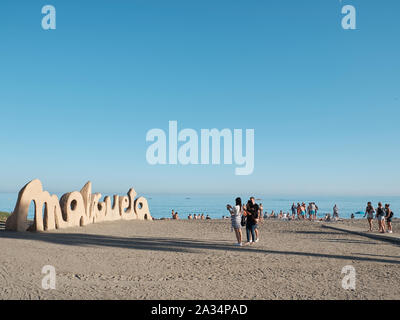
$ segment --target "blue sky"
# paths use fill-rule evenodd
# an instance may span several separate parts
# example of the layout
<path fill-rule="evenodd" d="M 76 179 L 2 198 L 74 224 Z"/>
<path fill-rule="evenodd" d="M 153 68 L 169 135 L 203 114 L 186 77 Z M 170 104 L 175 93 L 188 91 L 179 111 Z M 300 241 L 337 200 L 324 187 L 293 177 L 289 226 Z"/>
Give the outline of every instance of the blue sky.
<path fill-rule="evenodd" d="M 0 4 L 0 120 L 0 191 L 17 191 L 31 179 L 40 178 L 48 191 L 59 192 L 80 188 L 89 179 L 96 190 L 122 192 L 133 185 L 139 193 L 241 193 L 303 195 L 399 195 L 400 117 L 400 1 L 343 0 L 271 1 L 185 0 L 79 1 L 75 0 L 21 1 L 2 0 Z M 234 176 L 234 165 L 151 166 L 146 161 L 146 132 L 153 128 L 168 129 L 168 120 L 177 120 L 179 128 L 255 129 L 255 169 L 251 176 Z M 41 27 L 41 7 L 47 4 L 54 5 L 57 11 L 57 30 L 44 31 Z M 348 3 L 357 9 L 357 30 L 343 30 L 341 8 Z"/>

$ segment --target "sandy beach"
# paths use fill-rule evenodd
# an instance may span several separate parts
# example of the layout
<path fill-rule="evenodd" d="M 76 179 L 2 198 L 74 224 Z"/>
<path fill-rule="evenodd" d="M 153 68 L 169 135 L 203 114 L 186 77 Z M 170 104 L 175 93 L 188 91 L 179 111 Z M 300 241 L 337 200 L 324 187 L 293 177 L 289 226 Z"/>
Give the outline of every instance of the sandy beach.
<path fill-rule="evenodd" d="M 345 225 L 367 230 L 367 222 L 363 220 L 324 223 L 320 222 L 264 220 L 260 228 L 261 234 L 259 242 L 250 246 L 234 247 L 234 234 L 230 229 L 230 220 L 191 221 L 183 220 L 166 220 L 162 221 L 123 221 L 100 223 L 81 228 L 73 228 L 60 231 L 40 233 L 23 233 L 0 231 L 0 299 L 253 299 L 400 299 L 400 243 L 389 242 L 327 228 L 322 225 L 340 226 Z M 43 290 L 41 286 L 43 276 L 41 272 L 45 264 L 56 267 L 56 290 Z M 344 290 L 341 285 L 344 275 L 340 272 L 345 265 L 352 265 L 356 271 L 356 290 Z M 399 220 L 393 222 L 394 233 L 400 233 Z"/>

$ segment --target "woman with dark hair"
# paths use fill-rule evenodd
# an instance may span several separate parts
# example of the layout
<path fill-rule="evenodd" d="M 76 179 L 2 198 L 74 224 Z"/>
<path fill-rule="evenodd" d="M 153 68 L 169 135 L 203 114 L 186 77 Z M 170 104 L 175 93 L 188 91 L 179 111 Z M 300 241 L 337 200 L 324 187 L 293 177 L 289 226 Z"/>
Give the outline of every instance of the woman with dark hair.
<path fill-rule="evenodd" d="M 247 244 L 253 244 L 259 241 L 259 231 L 257 230 L 259 206 L 255 203 L 255 201 L 254 197 L 251 197 L 249 201 L 247 202 L 246 209 L 247 214 L 246 219 L 246 226 Z"/>
<path fill-rule="evenodd" d="M 390 208 L 390 206 L 389 204 L 385 204 L 385 210 L 386 216 L 385 216 L 387 224 L 387 232 L 389 233 L 393 233 L 392 228 L 392 222 L 393 212 Z"/>
<path fill-rule="evenodd" d="M 385 216 L 386 214 L 381 202 L 379 202 L 378 205 L 378 207 L 376 211 L 376 216 L 378 220 L 379 228 L 379 232 L 384 233 L 385 233 Z"/>
<path fill-rule="evenodd" d="M 367 218 L 369 225 L 369 232 L 372 232 L 373 228 L 373 221 L 375 210 L 372 205 L 371 202 L 368 202 L 366 208 L 364 217 L 367 216 Z"/>
<path fill-rule="evenodd" d="M 231 216 L 232 229 L 234 229 L 236 236 L 237 240 L 237 244 L 235 245 L 242 246 L 242 242 L 241 223 L 241 218 L 243 211 L 242 202 L 240 197 L 235 198 L 235 207 L 232 207 L 232 206 L 228 204 L 226 209 L 230 212 Z"/>

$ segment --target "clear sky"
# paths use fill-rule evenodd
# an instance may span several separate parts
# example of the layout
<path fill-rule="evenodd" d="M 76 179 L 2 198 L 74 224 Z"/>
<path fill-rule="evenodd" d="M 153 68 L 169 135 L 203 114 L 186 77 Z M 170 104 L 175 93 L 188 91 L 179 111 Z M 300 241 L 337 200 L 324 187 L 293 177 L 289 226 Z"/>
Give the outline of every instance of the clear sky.
<path fill-rule="evenodd" d="M 122 192 L 133 186 L 139 192 L 227 193 L 341 195 L 400 195 L 400 157 L 400 2 L 396 0 L 303 0 L 121 0 L 117 1 L 83 0 L 1 0 L 0 8 L 0 191 L 17 191 L 30 179 L 41 178 L 46 189 L 57 193 L 80 188 L 89 179 L 96 190 Z M 177 120 L 179 128 L 255 129 L 255 169 L 251 176 L 234 176 L 234 165 L 209 166 L 179 165 L 151 166 L 146 161 L 146 132 L 153 128 L 168 129 L 168 120 Z M 44 31 L 41 26 L 41 7 L 49 3 L 56 8 L 57 30 Z M 341 8 L 347 4 L 355 6 L 357 13 L 357 30 L 343 30 Z"/>

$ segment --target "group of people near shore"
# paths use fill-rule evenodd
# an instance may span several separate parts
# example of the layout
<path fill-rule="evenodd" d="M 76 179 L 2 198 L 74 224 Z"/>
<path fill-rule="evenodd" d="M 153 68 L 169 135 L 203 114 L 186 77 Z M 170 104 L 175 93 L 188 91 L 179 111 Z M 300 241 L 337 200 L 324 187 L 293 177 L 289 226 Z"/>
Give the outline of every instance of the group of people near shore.
<path fill-rule="evenodd" d="M 205 217 L 203 213 L 201 215 L 199 214 L 193 214 L 193 217 L 192 214 L 189 214 L 188 216 L 188 220 L 211 220 L 211 217 L 207 214 Z"/>
<path fill-rule="evenodd" d="M 317 213 L 319 209 L 315 202 L 310 202 L 307 207 L 304 202 L 298 204 L 293 203 L 290 210 L 292 212 L 284 212 L 281 210 L 279 214 L 276 214 L 273 209 L 270 214 L 266 211 L 263 216 L 264 220 L 265 219 L 275 218 L 283 220 L 296 220 L 296 218 L 299 220 L 321 221 L 325 221 L 338 220 L 339 218 L 339 210 L 337 205 L 335 204 L 333 208 L 333 214 L 326 214 L 324 218 L 317 219 Z"/>
<path fill-rule="evenodd" d="M 374 215 L 378 222 L 379 232 L 383 233 L 387 232 L 388 233 L 393 233 L 392 228 L 392 219 L 394 214 L 392 210 L 391 211 L 390 206 L 389 204 L 385 204 L 384 208 L 381 202 L 378 203 L 378 207 L 376 209 L 373 207 L 371 202 L 368 202 L 367 205 L 364 216 L 365 218 L 366 216 L 369 224 L 369 232 L 373 232 L 373 223 Z M 387 223 L 387 227 L 385 226 L 385 222 Z"/>
<path fill-rule="evenodd" d="M 246 232 L 247 240 L 246 244 L 253 244 L 259 241 L 260 232 L 258 228 L 258 224 L 263 211 L 262 204 L 258 205 L 255 201 L 255 197 L 251 197 L 246 204 L 242 204 L 242 201 L 240 197 L 235 198 L 235 206 L 228 205 L 226 206 L 231 215 L 231 222 L 232 228 L 235 232 L 236 237 L 238 246 L 242 246 L 242 232 L 241 230 L 242 226 L 246 226 Z"/>
<path fill-rule="evenodd" d="M 204 213 L 198 214 L 190 214 L 188 216 L 188 220 L 211 220 L 211 218 L 208 214 L 205 216 L 204 217 Z M 172 209 L 171 215 L 173 220 L 179 220 L 179 217 L 178 212 L 176 212 L 173 210 Z"/>
<path fill-rule="evenodd" d="M 317 215 L 318 207 L 314 202 L 310 202 L 307 207 L 304 201 L 302 204 L 298 203 L 297 204 L 293 203 L 291 209 L 291 213 L 281 211 L 277 216 L 273 210 L 269 216 L 267 212 L 263 213 L 263 204 L 257 204 L 254 197 L 251 197 L 246 204 L 242 204 L 242 199 L 239 197 L 235 199 L 235 206 L 227 205 L 227 209 L 231 215 L 231 220 L 232 228 L 235 232 L 237 240 L 237 245 L 242 246 L 242 236 L 241 227 L 246 225 L 246 230 L 247 242 L 244 244 L 252 244 L 259 241 L 259 234 L 260 232 L 258 227 L 259 223 L 262 219 L 278 218 L 284 220 L 295 220 L 297 215 L 298 220 L 308 220 L 313 221 L 317 220 Z M 339 210 L 336 203 L 333 208 L 333 219 L 329 213 L 322 219 L 318 219 L 321 221 L 339 220 Z"/>
<path fill-rule="evenodd" d="M 244 244 L 253 244 L 259 241 L 259 230 L 258 226 L 260 221 L 264 219 L 276 218 L 284 220 L 304 220 L 317 221 L 318 206 L 314 202 L 310 202 L 307 207 L 304 202 L 295 204 L 294 202 L 291 207 L 291 212 L 283 212 L 282 209 L 278 215 L 272 210 L 271 214 L 263 211 L 263 204 L 257 204 L 254 197 L 250 197 L 246 204 L 242 204 L 242 199 L 238 196 L 235 200 L 235 206 L 227 205 L 226 207 L 231 216 L 231 225 L 235 233 L 237 241 L 237 245 L 242 246 L 242 227 L 246 226 L 246 232 L 247 242 Z M 365 212 L 364 217 L 367 217 L 369 228 L 369 232 L 373 232 L 373 221 L 375 217 L 378 222 L 379 232 L 384 233 L 393 233 L 392 228 L 392 223 L 393 213 L 388 203 L 384 207 L 380 201 L 376 209 L 372 206 L 371 202 L 368 202 Z M 319 219 L 319 221 L 335 221 L 339 220 L 339 207 L 335 204 L 333 208 L 333 215 L 327 213 L 324 218 Z M 203 213 L 199 214 L 188 214 L 188 220 L 210 220 L 211 218 L 207 213 L 206 217 Z M 172 211 L 172 220 L 179 220 L 178 212 Z M 354 220 L 354 214 L 350 217 Z"/>
<path fill-rule="evenodd" d="M 263 208 L 262 204 L 258 205 L 255 201 L 255 197 L 251 197 L 246 204 L 242 204 L 242 199 L 238 196 L 235 200 L 235 206 L 227 205 L 226 207 L 231 216 L 231 224 L 232 228 L 235 232 L 238 246 L 242 246 L 242 233 L 241 228 L 246 225 L 246 230 L 247 242 L 244 244 L 252 244 L 259 241 L 259 232 L 258 225 L 261 219 L 277 218 L 284 220 L 295 220 L 297 215 L 297 220 L 303 220 L 307 219 L 311 221 L 317 220 L 317 215 L 318 207 L 314 202 L 310 202 L 306 208 L 306 203 L 293 203 L 291 209 L 291 214 L 280 211 L 279 215 L 275 215 L 273 210 L 269 216 L 267 212 L 263 213 Z M 369 224 L 369 231 L 373 230 L 373 222 L 374 216 L 378 220 L 379 232 L 383 233 L 387 232 L 392 234 L 392 224 L 393 212 L 387 203 L 384 207 L 380 201 L 376 210 L 369 201 L 363 217 L 367 216 Z M 325 218 L 318 219 L 321 221 L 335 221 L 339 220 L 339 207 L 335 204 L 333 208 L 333 212 L 332 219 L 330 214 L 326 214 Z M 386 220 L 387 227 L 384 225 Z"/>
<path fill-rule="evenodd" d="M 307 215 L 309 220 L 316 220 L 317 215 L 318 207 L 315 203 L 316 202 L 310 202 L 306 208 L 306 203 L 302 202 L 302 204 L 298 203 L 297 204 L 293 203 L 291 208 L 292 218 L 294 218 L 297 214 L 297 218 L 303 220 L 307 219 Z"/>

